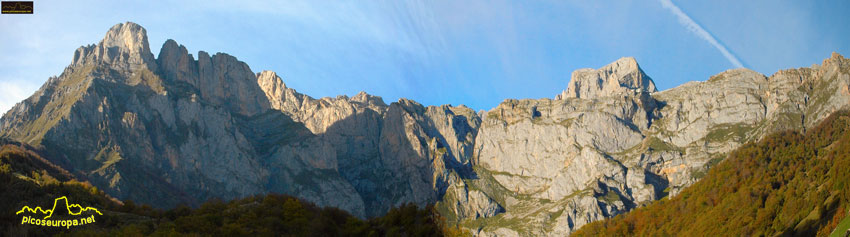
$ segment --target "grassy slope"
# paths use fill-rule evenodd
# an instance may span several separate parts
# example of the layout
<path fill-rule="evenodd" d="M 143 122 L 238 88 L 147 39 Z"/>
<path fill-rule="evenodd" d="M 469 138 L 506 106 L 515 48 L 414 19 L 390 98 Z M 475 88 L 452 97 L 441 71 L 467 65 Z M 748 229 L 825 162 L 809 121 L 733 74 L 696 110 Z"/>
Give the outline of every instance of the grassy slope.
<path fill-rule="evenodd" d="M 832 237 L 841 237 L 845 236 L 846 231 L 850 231 L 850 216 L 846 216 L 837 226 L 833 232 L 833 233 L 828 236 Z"/>
<path fill-rule="evenodd" d="M 67 196 L 71 203 L 94 207 L 100 210 L 113 209 L 119 207 L 121 203 L 105 194 L 101 191 L 86 182 L 80 182 L 70 173 L 44 159 L 37 153 L 27 146 L 4 141 L 0 149 L 0 231 L 0 235 L 16 236 L 23 235 L 47 235 L 59 233 L 59 227 L 48 228 L 20 224 L 22 216 L 14 214 L 24 206 L 41 206 L 45 208 L 50 208 L 50 204 L 58 197 Z M 115 224 L 112 218 L 107 217 L 98 220 L 100 224 L 107 226 Z M 72 218 L 59 218 L 63 219 L 74 219 Z"/>
<path fill-rule="evenodd" d="M 730 157 L 711 169 L 705 178 L 694 184 L 672 199 L 664 199 L 614 218 L 586 225 L 574 234 L 578 236 L 671 235 L 699 236 L 758 235 L 770 236 L 795 234 L 824 236 L 830 234 L 848 213 L 848 201 L 850 197 L 850 126 L 850 113 L 838 112 L 804 134 L 790 131 L 772 134 L 756 143 L 749 143 L 731 153 Z"/>

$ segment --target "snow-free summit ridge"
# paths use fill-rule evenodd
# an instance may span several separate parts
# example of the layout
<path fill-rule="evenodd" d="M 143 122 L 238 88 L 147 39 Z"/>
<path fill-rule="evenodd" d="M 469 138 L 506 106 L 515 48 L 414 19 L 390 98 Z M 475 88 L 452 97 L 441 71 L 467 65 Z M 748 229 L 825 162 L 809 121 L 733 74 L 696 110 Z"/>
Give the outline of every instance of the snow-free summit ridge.
<path fill-rule="evenodd" d="M 814 67 L 784 70 L 768 77 L 749 70 L 729 70 L 702 82 L 693 82 L 660 92 L 633 58 L 623 58 L 598 69 L 584 69 L 574 72 L 565 91 L 553 99 L 508 99 L 495 108 L 479 114 L 464 106 L 425 106 L 406 98 L 387 104 L 380 97 L 358 92 L 354 97 L 314 98 L 287 87 L 279 75 L 270 71 L 254 72 L 248 65 L 227 54 L 199 52 L 195 56 L 172 39 L 165 42 L 156 58 L 150 52 L 144 28 L 129 22 L 113 26 L 99 44 L 78 48 L 70 65 L 57 77 L 52 77 L 35 94 L 15 106 L 0 119 L 0 136 L 40 147 L 52 161 L 115 197 L 166 208 L 182 203 L 194 205 L 211 198 L 232 199 L 260 193 L 276 192 L 297 196 L 323 206 L 335 206 L 361 217 L 382 215 L 392 207 L 411 202 L 422 206 L 433 202 L 446 220 L 479 235 L 565 236 L 583 224 L 622 213 L 677 192 L 701 177 L 708 167 L 725 157 L 726 152 L 775 130 L 807 128 L 850 102 L 850 62 L 838 53 Z"/>

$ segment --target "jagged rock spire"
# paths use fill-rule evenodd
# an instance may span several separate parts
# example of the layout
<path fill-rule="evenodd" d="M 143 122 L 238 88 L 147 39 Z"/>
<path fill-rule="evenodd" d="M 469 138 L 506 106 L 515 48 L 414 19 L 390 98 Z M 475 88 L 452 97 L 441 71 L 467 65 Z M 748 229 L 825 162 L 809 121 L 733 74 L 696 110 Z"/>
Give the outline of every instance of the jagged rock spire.
<path fill-rule="evenodd" d="M 125 49 L 132 54 L 136 54 L 145 56 L 152 55 L 150 50 L 145 28 L 133 22 L 126 22 L 117 24 L 110 28 L 110 29 L 100 43 L 102 45 L 106 47 L 116 47 Z"/>
<path fill-rule="evenodd" d="M 96 45 L 83 46 L 76 50 L 71 66 L 76 66 L 93 62 L 102 62 L 112 64 L 118 66 L 143 65 L 141 64 L 155 65 L 154 57 L 150 50 L 145 28 L 133 22 L 126 22 L 117 24 L 110 28 L 102 40 Z"/>

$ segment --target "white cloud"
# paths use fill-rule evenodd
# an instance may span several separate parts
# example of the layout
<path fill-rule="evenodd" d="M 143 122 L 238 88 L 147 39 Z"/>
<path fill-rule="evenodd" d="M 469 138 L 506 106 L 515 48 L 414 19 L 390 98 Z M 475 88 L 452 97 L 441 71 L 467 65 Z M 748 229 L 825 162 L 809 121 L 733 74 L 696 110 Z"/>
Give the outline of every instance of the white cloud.
<path fill-rule="evenodd" d="M 698 37 L 699 37 L 706 41 L 719 50 L 728 61 L 736 67 L 740 68 L 744 67 L 740 60 L 731 53 L 708 32 L 706 30 L 693 20 L 677 6 L 670 0 L 659 0 L 663 7 L 671 11 L 678 19 L 680 24 L 684 26 Z"/>

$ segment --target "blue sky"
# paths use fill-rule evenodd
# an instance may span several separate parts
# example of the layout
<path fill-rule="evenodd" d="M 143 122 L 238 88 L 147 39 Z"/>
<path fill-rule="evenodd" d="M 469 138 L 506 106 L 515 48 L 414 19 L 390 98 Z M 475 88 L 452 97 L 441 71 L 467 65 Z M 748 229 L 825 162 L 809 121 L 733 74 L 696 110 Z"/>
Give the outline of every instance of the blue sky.
<path fill-rule="evenodd" d="M 654 0 L 632 1 L 296 1 L 242 3 L 215 0 L 168 2 L 147 1 L 132 3 L 121 1 L 53 1 L 35 0 L 35 15 L 0 15 L 0 110 L 4 111 L 30 95 L 51 76 L 57 75 L 70 63 L 75 49 L 82 45 L 97 43 L 113 24 L 128 21 L 139 23 L 147 29 L 152 51 L 156 55 L 166 39 L 174 39 L 196 56 L 198 50 L 228 53 L 249 64 L 254 71 L 272 70 L 277 72 L 288 86 L 314 97 L 353 95 L 360 91 L 382 96 L 388 104 L 404 96 L 426 105 L 464 104 L 478 110 L 489 110 L 508 98 L 551 98 L 565 89 L 572 71 L 582 68 L 597 68 L 625 56 L 634 56 L 662 91 L 690 81 L 705 80 L 712 75 L 741 65 L 769 76 L 777 70 L 819 64 L 833 51 L 850 56 L 850 1 L 684 1 Z"/>

